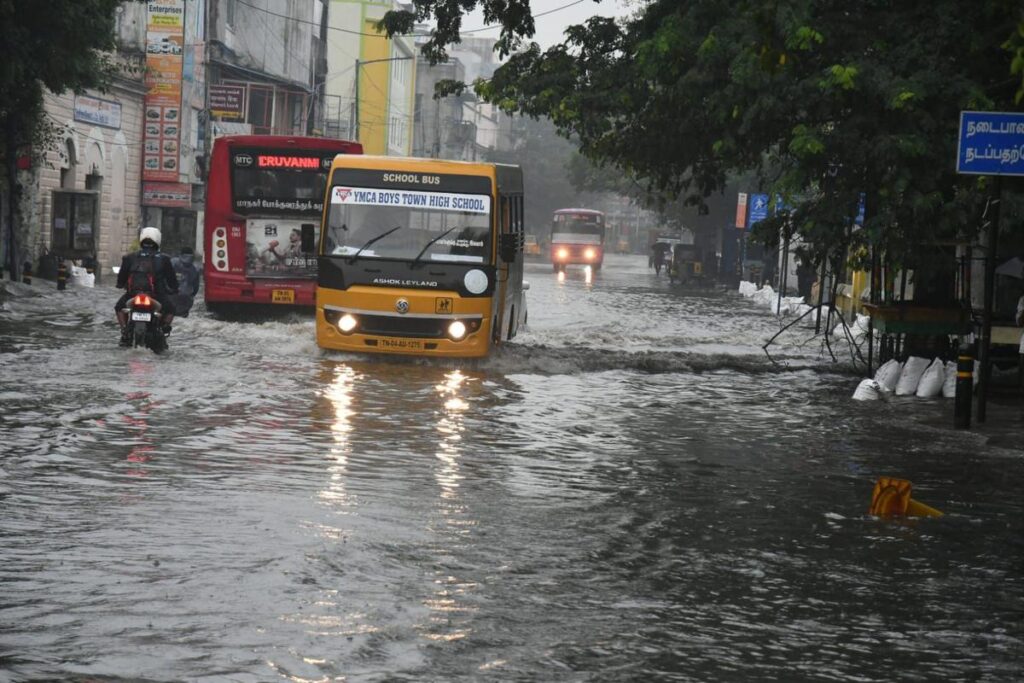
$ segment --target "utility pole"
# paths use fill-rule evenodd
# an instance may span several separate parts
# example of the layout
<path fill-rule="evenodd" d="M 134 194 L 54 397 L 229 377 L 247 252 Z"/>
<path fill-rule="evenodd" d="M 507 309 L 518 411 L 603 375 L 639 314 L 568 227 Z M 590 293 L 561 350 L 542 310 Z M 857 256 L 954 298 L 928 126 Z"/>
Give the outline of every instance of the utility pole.
<path fill-rule="evenodd" d="M 351 139 L 359 142 L 359 83 L 360 68 L 361 62 L 357 57 L 354 67 L 354 95 L 352 107 L 353 116 L 352 131 L 352 135 Z"/>
<path fill-rule="evenodd" d="M 978 357 L 980 364 L 980 374 L 978 387 L 976 416 L 979 423 L 986 422 L 986 408 L 991 376 L 991 356 L 990 351 L 992 319 L 992 311 L 994 302 L 995 267 L 1000 223 L 1002 182 L 1001 176 L 995 176 L 993 192 L 994 198 L 990 200 L 982 219 L 987 218 L 987 237 L 984 282 L 984 301 L 982 315 L 982 326 L 979 342 Z"/>

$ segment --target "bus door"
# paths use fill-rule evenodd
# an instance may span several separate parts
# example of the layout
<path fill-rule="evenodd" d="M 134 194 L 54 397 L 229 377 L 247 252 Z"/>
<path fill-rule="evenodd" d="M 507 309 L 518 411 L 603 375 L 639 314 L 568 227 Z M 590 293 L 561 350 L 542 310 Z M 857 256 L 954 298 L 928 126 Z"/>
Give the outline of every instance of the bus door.
<path fill-rule="evenodd" d="M 523 291 L 523 253 L 524 239 L 523 198 L 522 194 L 501 194 L 499 198 L 498 225 L 498 237 L 497 279 L 500 290 L 494 301 L 499 310 L 495 311 L 495 319 L 499 322 L 494 339 L 513 339 L 525 317 L 525 311 Z"/>

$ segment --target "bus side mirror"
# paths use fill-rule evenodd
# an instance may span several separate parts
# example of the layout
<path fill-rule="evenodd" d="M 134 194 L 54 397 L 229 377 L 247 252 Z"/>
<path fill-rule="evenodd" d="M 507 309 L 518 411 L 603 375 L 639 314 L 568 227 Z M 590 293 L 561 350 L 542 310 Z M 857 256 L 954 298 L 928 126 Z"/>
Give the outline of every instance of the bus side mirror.
<path fill-rule="evenodd" d="M 316 251 L 315 236 L 315 228 L 314 224 L 305 223 L 301 225 L 301 250 L 305 253 L 312 253 Z"/>
<path fill-rule="evenodd" d="M 520 246 L 522 238 L 520 234 L 514 233 L 505 233 L 500 236 L 499 249 L 499 255 L 502 260 L 508 263 L 514 262 Z"/>

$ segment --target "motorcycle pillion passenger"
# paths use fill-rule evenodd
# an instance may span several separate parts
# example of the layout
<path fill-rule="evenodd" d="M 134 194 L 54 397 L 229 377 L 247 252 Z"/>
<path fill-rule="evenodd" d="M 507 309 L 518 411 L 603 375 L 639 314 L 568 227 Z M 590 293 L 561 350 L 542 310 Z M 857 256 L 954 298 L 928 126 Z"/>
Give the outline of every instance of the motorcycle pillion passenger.
<path fill-rule="evenodd" d="M 171 325 L 175 312 L 171 296 L 178 293 L 178 281 L 170 258 L 160 252 L 161 232 L 156 228 L 147 226 L 139 233 L 140 251 L 123 256 L 116 286 L 126 290 L 115 305 L 116 316 L 121 329 L 121 345 L 130 347 L 131 341 L 128 336 L 128 313 L 125 309 L 129 299 L 140 293 L 147 294 L 160 303 L 164 335 L 171 334 Z"/>

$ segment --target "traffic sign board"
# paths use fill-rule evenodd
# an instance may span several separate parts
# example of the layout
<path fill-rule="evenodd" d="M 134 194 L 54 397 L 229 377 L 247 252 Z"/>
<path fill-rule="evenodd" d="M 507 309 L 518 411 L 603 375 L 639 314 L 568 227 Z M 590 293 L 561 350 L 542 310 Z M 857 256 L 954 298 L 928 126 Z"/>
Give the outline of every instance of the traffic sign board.
<path fill-rule="evenodd" d="M 962 111 L 961 115 L 958 150 L 957 172 L 961 174 L 990 175 L 1024 175 L 1024 113 Z"/>
<path fill-rule="evenodd" d="M 748 221 L 748 228 L 752 227 L 757 223 L 768 218 L 769 204 L 769 199 L 767 194 L 751 194 L 750 199 Z"/>

